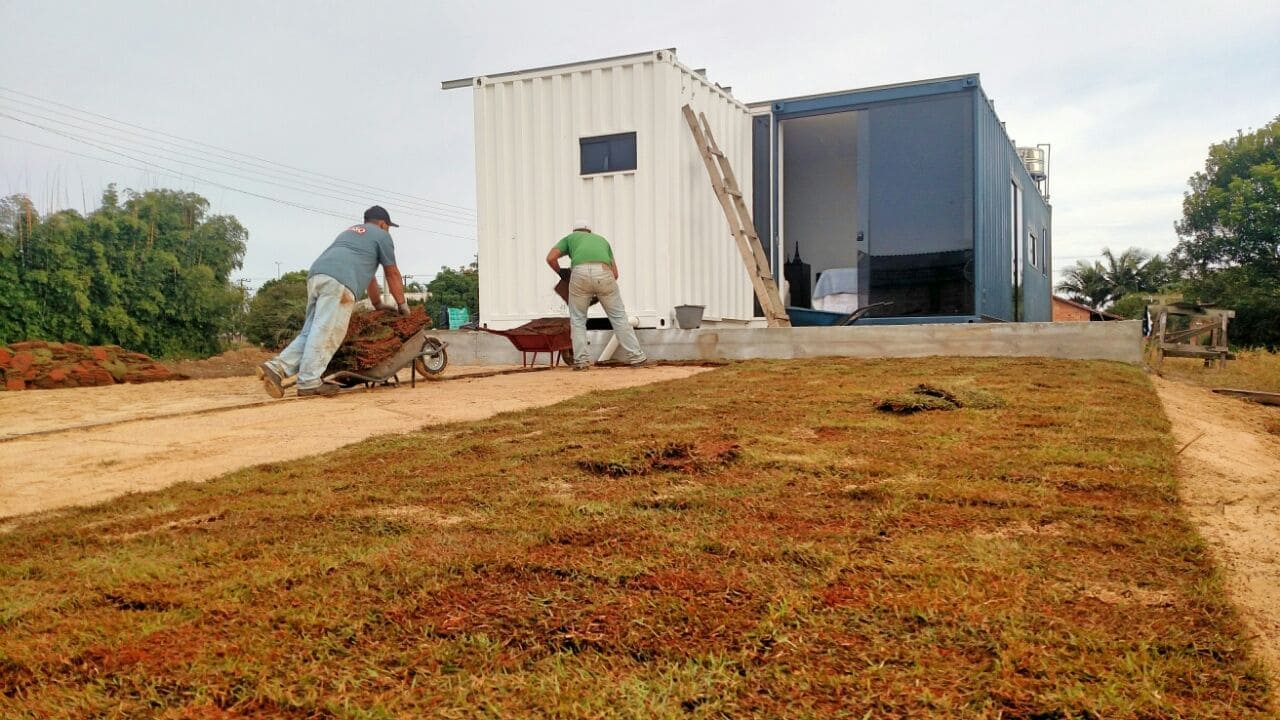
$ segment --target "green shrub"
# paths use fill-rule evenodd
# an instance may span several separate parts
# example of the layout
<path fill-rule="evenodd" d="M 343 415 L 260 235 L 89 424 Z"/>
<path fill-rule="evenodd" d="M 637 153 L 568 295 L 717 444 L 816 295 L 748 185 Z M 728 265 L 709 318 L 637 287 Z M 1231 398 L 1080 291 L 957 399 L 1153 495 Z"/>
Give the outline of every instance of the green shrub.
<path fill-rule="evenodd" d="M 307 271 L 288 272 L 275 280 L 268 281 L 257 292 L 251 301 L 245 324 L 245 336 L 251 342 L 272 349 L 283 347 L 300 331 L 305 321 L 307 302 Z"/>

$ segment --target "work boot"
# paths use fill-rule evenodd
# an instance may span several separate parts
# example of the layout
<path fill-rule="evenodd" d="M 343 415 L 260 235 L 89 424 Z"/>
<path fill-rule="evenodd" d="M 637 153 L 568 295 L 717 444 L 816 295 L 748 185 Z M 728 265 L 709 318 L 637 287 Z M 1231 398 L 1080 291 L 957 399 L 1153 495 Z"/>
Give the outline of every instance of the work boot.
<path fill-rule="evenodd" d="M 283 398 L 283 379 L 270 365 L 263 363 L 256 368 L 257 377 L 262 380 L 265 391 L 272 397 L 278 399 Z"/>
<path fill-rule="evenodd" d="M 334 396 L 340 392 L 340 388 L 335 385 L 325 383 L 313 388 L 300 388 L 298 391 L 298 397 L 330 397 Z"/>
<path fill-rule="evenodd" d="M 646 358 L 639 361 L 629 364 L 629 368 L 639 369 L 641 368 L 652 367 L 653 364 L 651 360 Z"/>
<path fill-rule="evenodd" d="M 579 364 L 573 364 L 573 371 L 584 371 L 589 369 L 590 365 L 586 363 Z"/>

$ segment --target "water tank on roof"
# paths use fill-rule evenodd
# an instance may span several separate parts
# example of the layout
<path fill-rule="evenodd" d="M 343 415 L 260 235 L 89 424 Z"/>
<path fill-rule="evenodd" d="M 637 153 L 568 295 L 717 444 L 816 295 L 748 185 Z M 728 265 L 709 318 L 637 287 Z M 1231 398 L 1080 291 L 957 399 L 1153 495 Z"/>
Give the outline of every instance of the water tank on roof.
<path fill-rule="evenodd" d="M 1043 180 L 1047 177 L 1045 161 L 1045 150 L 1041 147 L 1018 147 L 1017 152 L 1028 172 L 1034 181 L 1039 182 Z"/>

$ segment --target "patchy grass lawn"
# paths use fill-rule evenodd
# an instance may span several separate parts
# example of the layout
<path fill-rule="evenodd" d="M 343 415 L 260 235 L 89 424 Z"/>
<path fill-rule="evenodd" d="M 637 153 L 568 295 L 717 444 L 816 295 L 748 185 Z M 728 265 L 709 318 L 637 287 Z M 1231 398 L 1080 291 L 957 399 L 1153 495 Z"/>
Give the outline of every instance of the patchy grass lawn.
<path fill-rule="evenodd" d="M 1280 354 L 1269 352 L 1265 350 L 1244 350 L 1236 352 L 1236 359 L 1227 361 L 1225 369 L 1205 368 L 1202 360 L 1183 358 L 1166 358 L 1161 369 L 1161 376 L 1210 388 L 1235 388 L 1280 393 Z"/>
<path fill-rule="evenodd" d="M 1035 360 L 931 359 L 744 363 L 672 383 L 600 394 L 545 409 L 373 440 L 303 462 L 256 467 L 203 485 L 186 485 L 31 524 L 0 537 L 0 706 L 5 717 L 731 717 L 1270 718 L 1266 687 L 1202 542 L 1179 511 L 1170 463 L 1171 439 L 1151 386 L 1139 370 L 1115 364 Z M 877 411 L 874 403 L 922 384 L 989 393 L 1001 406 L 896 414 Z"/>

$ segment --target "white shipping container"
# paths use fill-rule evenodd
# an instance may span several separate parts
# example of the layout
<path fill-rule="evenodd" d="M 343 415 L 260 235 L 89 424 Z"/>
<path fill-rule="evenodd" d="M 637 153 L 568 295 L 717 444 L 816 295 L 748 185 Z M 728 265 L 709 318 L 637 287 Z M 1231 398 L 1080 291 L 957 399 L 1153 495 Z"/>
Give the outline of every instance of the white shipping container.
<path fill-rule="evenodd" d="M 672 327 L 673 307 L 683 304 L 706 305 L 706 318 L 748 320 L 753 317 L 753 294 L 748 276 L 681 110 L 686 103 L 707 117 L 719 147 L 725 152 L 745 193 L 751 190 L 751 114 L 724 89 L 679 63 L 671 49 L 641 54 L 444 83 L 445 88 L 471 86 L 474 93 L 480 297 L 480 323 L 494 329 L 508 329 L 539 317 L 567 315 L 567 308 L 552 291 L 556 279 L 544 263 L 545 254 L 581 217 L 590 220 L 594 231 L 606 237 L 614 247 L 627 314 L 640 318 L 641 327 Z M 636 169 L 582 175 L 579 155 L 581 138 L 635 132 Z M 591 315 L 604 317 L 597 305 Z"/>

